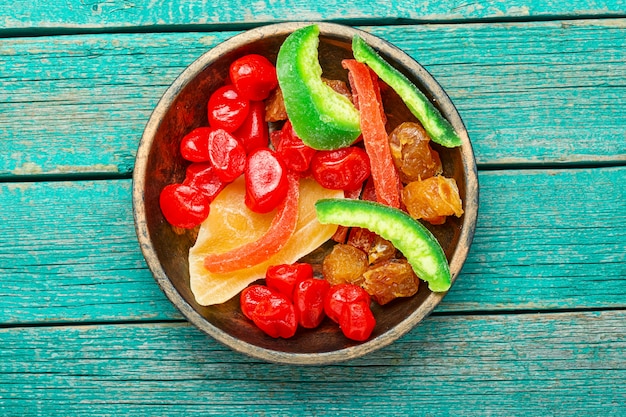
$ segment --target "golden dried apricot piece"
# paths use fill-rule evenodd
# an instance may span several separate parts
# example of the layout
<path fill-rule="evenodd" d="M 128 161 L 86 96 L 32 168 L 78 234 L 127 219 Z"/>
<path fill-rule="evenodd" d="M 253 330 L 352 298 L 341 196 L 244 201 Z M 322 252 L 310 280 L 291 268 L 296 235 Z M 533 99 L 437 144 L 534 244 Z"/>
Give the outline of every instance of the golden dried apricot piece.
<path fill-rule="evenodd" d="M 406 260 L 394 259 L 374 265 L 363 274 L 363 281 L 361 285 L 379 305 L 383 305 L 399 297 L 409 297 L 417 293 L 419 286 L 419 279 L 415 274 L 410 264 Z"/>
<path fill-rule="evenodd" d="M 278 86 L 270 95 L 270 97 L 266 100 L 265 115 L 265 122 L 274 122 L 283 121 L 287 119 L 288 117 L 285 109 L 282 91 Z"/>
<path fill-rule="evenodd" d="M 322 269 L 324 277 L 331 285 L 335 285 L 345 283 L 350 283 L 359 285 L 361 277 L 368 267 L 368 258 L 366 253 L 359 249 L 353 246 L 345 244 L 336 244 L 331 251 L 325 258 L 323 262 Z"/>
<path fill-rule="evenodd" d="M 396 254 L 396 249 L 391 242 L 381 237 L 376 235 L 372 244 L 369 249 L 368 254 L 368 260 L 370 264 L 374 264 L 380 262 L 389 260 L 394 258 Z"/>
<path fill-rule="evenodd" d="M 394 129 L 389 137 L 390 147 L 395 166 L 398 170 L 401 180 L 406 183 L 420 179 L 426 179 L 442 173 L 442 164 L 438 153 L 431 148 L 429 136 L 420 123 L 412 122 L 404 122 Z"/>
<path fill-rule="evenodd" d="M 456 182 L 453 178 L 446 178 L 442 176 L 436 176 L 423 180 L 413 181 L 405 186 L 402 192 L 402 200 L 406 207 L 408 212 L 413 218 L 426 220 L 434 224 L 442 224 L 441 218 L 445 223 L 445 216 L 453 215 L 460 217 L 463 213 L 462 204 Z"/>

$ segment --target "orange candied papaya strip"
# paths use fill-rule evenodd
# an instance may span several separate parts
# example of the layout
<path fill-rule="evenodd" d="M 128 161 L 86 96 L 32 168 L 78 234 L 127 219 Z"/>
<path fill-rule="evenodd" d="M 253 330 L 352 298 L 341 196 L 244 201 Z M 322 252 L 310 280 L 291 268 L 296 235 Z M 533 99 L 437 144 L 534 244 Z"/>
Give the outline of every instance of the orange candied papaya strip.
<path fill-rule="evenodd" d="M 299 181 L 297 175 L 289 174 L 288 179 L 289 187 L 286 198 L 280 204 L 267 232 L 257 240 L 246 244 L 227 252 L 207 255 L 204 260 L 204 267 L 212 273 L 227 273 L 251 267 L 265 261 L 282 249 L 293 234 L 296 228 L 298 215 L 299 189 Z"/>
<path fill-rule="evenodd" d="M 400 180 L 394 164 L 385 127 L 385 123 L 381 113 L 382 104 L 378 98 L 377 90 L 378 84 L 374 84 L 369 68 L 364 64 L 350 59 L 341 61 L 343 66 L 349 71 L 350 82 L 358 98 L 358 107 L 360 114 L 360 125 L 365 148 L 370 158 L 372 176 L 378 202 L 396 208 L 400 208 Z"/>

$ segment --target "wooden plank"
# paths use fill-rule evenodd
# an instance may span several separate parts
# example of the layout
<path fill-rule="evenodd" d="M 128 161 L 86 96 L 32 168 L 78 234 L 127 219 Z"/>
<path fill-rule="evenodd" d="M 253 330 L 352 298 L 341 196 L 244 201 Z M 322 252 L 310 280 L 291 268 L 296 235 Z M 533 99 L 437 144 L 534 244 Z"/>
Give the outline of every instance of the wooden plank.
<path fill-rule="evenodd" d="M 625 198 L 626 167 L 601 169 L 565 170 L 486 171 L 479 174 L 481 194 L 478 225 L 473 245 L 466 264 L 454 287 L 436 311 L 443 312 L 536 309 L 626 308 L 626 212 L 622 209 Z M 158 289 L 144 263 L 135 236 L 130 198 L 131 180 L 0 184 L 0 323 L 39 323 L 85 321 L 156 320 L 181 318 Z"/>
<path fill-rule="evenodd" d="M 626 177 L 626 168 L 606 169 L 527 171 L 505 171 L 483 172 L 479 174 L 480 202 L 477 230 L 467 261 L 457 282 L 441 307 L 446 310 L 516 309 L 581 308 L 609 306 L 626 307 L 626 214 L 623 209 L 626 193 L 622 184 Z"/>
<path fill-rule="evenodd" d="M 374 28 L 372 32 L 406 50 L 429 70 L 449 93 L 466 124 L 480 164 L 489 165 L 536 163 L 578 163 L 615 161 L 626 162 L 626 80 L 626 66 L 618 63 L 626 61 L 626 19 L 610 21 L 580 21 L 531 24 L 452 26 L 436 27 L 435 32 L 418 30 L 413 27 Z"/>
<path fill-rule="evenodd" d="M 0 286 L 0 296 L 3 309 L 1 322 L 26 323 L 80 320 L 85 321 L 181 318 L 176 310 L 164 297 L 147 269 L 134 232 L 130 193 L 131 181 L 94 181 L 90 182 L 2 184 L 0 188 Z"/>
<path fill-rule="evenodd" d="M 466 124 L 480 165 L 563 163 L 578 164 L 626 162 L 626 121 L 624 85 L 626 78 L 626 19 L 508 24 L 398 26 L 365 28 L 401 47 L 421 63 L 437 78 L 456 104 Z M 0 151 L 9 157 L 0 159 L 0 179 L 26 175 L 68 174 L 77 173 L 127 175 L 131 172 L 137 145 L 152 109 L 166 88 L 185 67 L 203 53 L 236 32 L 211 33 L 115 34 L 33 38 L 5 39 L 0 46 Z"/>
<path fill-rule="evenodd" d="M 0 44 L 0 80 L 0 149 L 3 155 L 10 155 L 0 162 L 0 176 L 80 173 L 125 174 L 132 172 L 136 149 L 151 112 L 166 88 L 184 68 L 201 54 L 234 33 L 224 33 L 215 35 L 173 35 L 164 37 L 148 35 L 116 35 L 9 40 Z"/>
<path fill-rule="evenodd" d="M 172 0 L 144 2 L 131 2 L 124 0 L 109 0 L 104 2 L 73 0 L 52 4 L 42 0 L 33 1 L 26 4 L 0 0 L 0 28 L 15 31 L 67 30 L 65 31 L 146 28 L 153 30 L 168 29 L 181 25 L 187 29 L 205 29 L 214 25 L 256 25 L 296 19 L 302 21 L 351 21 L 380 23 L 387 22 L 437 22 L 487 19 L 491 20 L 594 16 L 624 16 L 626 5 L 622 0 L 584 1 L 578 0 L 566 3 L 552 0 L 540 2 L 483 1 L 470 3 L 457 0 L 418 3 L 408 0 L 373 2 L 362 0 L 352 1 L 348 7 L 341 1 L 310 2 L 302 0 L 270 1 L 259 1 L 252 3 L 243 0 L 207 2 L 186 2 L 182 4 Z"/>
<path fill-rule="evenodd" d="M 432 317 L 388 347 L 355 360 L 323 367 L 296 367 L 264 363 L 229 350 L 185 323 L 130 325 L 13 328 L 0 330 L 0 411 L 5 415 L 175 415 L 191 412 L 206 415 L 318 415 L 351 416 L 358 411 L 366 415 L 445 415 L 482 416 L 489 415 L 526 416 L 623 415 L 623 405 L 626 400 L 626 311 L 577 313 Z"/>

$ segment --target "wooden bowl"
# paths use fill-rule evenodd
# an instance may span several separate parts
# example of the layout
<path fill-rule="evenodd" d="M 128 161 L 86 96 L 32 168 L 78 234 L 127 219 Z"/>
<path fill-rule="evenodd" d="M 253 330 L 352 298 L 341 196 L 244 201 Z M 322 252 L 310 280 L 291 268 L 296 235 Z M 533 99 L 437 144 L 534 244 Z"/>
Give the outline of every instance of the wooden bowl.
<path fill-rule="evenodd" d="M 285 23 L 256 28 L 233 37 L 207 52 L 185 69 L 163 95 L 147 124 L 137 152 L 133 181 L 133 201 L 136 229 L 142 252 L 155 279 L 166 295 L 188 320 L 204 332 L 235 350 L 267 361 L 297 364 L 324 364 L 355 358 L 386 346 L 410 330 L 432 312 L 446 293 L 432 293 L 424 283 L 414 297 L 395 300 L 383 307 L 373 304 L 377 325 L 370 339 L 362 344 L 345 338 L 336 324 L 327 319 L 315 330 L 300 329 L 292 339 L 274 339 L 264 334 L 241 314 L 238 296 L 223 304 L 205 307 L 196 303 L 189 284 L 188 252 L 195 239 L 195 234 L 176 232 L 163 217 L 158 204 L 160 191 L 167 184 L 182 181 L 187 163 L 180 156 L 179 140 L 193 128 L 208 124 L 206 106 L 209 95 L 227 79 L 228 67 L 233 60 L 247 53 L 261 53 L 274 62 L 280 46 L 288 35 L 305 23 Z M 457 277 L 467 256 L 474 233 L 478 206 L 478 187 L 475 161 L 468 134 L 460 117 L 446 93 L 427 71 L 409 56 L 389 43 L 360 30 L 336 24 L 318 23 L 320 30 L 319 58 L 326 78 L 346 79 L 346 71 L 341 68 L 341 58 L 352 58 L 351 43 L 353 35 L 358 34 L 411 80 L 432 100 L 461 136 L 462 147 L 451 149 L 437 147 L 444 165 L 444 175 L 456 179 L 463 202 L 464 214 L 461 218 L 450 217 L 443 226 L 429 226 L 443 247 L 450 264 L 453 282 Z M 390 125 L 414 119 L 397 96 L 390 94 L 385 100 Z"/>

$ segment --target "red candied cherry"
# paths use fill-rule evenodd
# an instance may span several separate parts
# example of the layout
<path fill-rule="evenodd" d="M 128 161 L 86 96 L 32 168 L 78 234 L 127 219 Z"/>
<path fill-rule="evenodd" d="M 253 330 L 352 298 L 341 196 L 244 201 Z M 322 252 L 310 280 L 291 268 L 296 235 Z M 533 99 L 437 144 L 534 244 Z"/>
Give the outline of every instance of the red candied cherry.
<path fill-rule="evenodd" d="M 273 265 L 267 268 L 265 279 L 267 286 L 276 290 L 282 293 L 291 299 L 293 294 L 294 289 L 297 284 L 302 281 L 313 277 L 313 269 L 310 263 L 300 263 Z"/>
<path fill-rule="evenodd" d="M 368 303 L 360 302 L 348 303 L 343 310 L 339 320 L 339 324 L 343 334 L 349 339 L 357 341 L 364 341 L 368 339 L 375 328 L 376 322 L 373 314 Z"/>
<path fill-rule="evenodd" d="M 288 188 L 287 172 L 283 162 L 280 159 L 275 152 L 268 148 L 259 148 L 252 152 L 248 157 L 247 163 L 244 171 L 246 192 L 245 199 L 245 203 L 250 210 L 260 213 L 265 213 L 269 212 L 275 208 L 283 201 L 287 194 Z"/>
<path fill-rule="evenodd" d="M 211 127 L 223 129 L 231 133 L 238 129 L 244 122 L 249 112 L 250 104 L 249 100 L 242 97 L 232 84 L 219 87 L 209 98 L 207 107 L 208 111 L 208 119 Z"/>
<path fill-rule="evenodd" d="M 270 291 L 268 292 L 257 290 L 257 294 L 251 295 L 247 295 L 247 288 L 243 291 L 240 299 L 242 306 L 242 311 L 245 310 L 255 325 L 268 335 L 274 338 L 289 338 L 293 336 L 297 330 L 298 322 L 294 307 L 291 301 L 284 295 L 279 292 L 266 287 Z M 246 305 L 251 301 L 251 305 Z"/>
<path fill-rule="evenodd" d="M 161 210 L 165 218 L 171 225 L 182 228 L 192 228 L 202 223 L 208 217 L 210 208 L 210 199 L 204 193 L 200 192 L 195 188 L 188 185 L 175 183 L 168 185 L 162 190 L 159 200 Z"/>
<path fill-rule="evenodd" d="M 311 164 L 312 175 L 319 184 L 328 189 L 353 190 L 359 188 L 362 184 L 370 175 L 370 166 L 369 157 L 363 149 L 355 146 L 326 151 L 318 151 L 313 157 Z"/>
<path fill-rule="evenodd" d="M 293 293 L 293 302 L 300 325 L 305 328 L 315 328 L 320 325 L 325 316 L 324 307 L 325 300 L 327 293 L 330 288 L 330 283 L 324 279 L 310 278 L 299 282 L 295 287 Z"/>
<path fill-rule="evenodd" d="M 230 182 L 241 175 L 244 171 L 246 163 L 246 153 L 244 148 L 234 136 L 222 129 L 215 129 L 209 134 L 208 141 L 208 149 L 209 159 L 215 169 L 215 172 L 220 179 L 225 182 Z"/>
<path fill-rule="evenodd" d="M 273 291 L 266 286 L 262 285 L 251 285 L 243 290 L 240 295 L 240 303 L 242 312 L 245 316 L 251 320 L 254 312 L 254 310 L 261 300 L 265 299 L 272 295 Z"/>
<path fill-rule="evenodd" d="M 187 167 L 186 172 L 186 176 L 183 184 L 188 185 L 207 195 L 211 202 L 227 184 L 217 175 L 216 170 L 210 162 L 194 162 Z"/>
<path fill-rule="evenodd" d="M 287 168 L 297 172 L 303 172 L 307 171 L 312 160 L 317 151 L 314 149 L 304 144 L 302 140 L 298 137 L 293 129 L 291 122 L 288 120 L 280 131 L 280 137 L 277 146 L 277 152 L 282 158 Z"/>
<path fill-rule="evenodd" d="M 274 149 L 278 149 L 281 140 L 283 135 L 282 134 L 282 130 L 273 130 L 270 134 L 269 139 L 270 143 L 273 148 Z"/>
<path fill-rule="evenodd" d="M 344 283 L 331 286 L 327 294 L 326 295 L 324 308 L 327 316 L 335 322 L 339 323 L 341 316 L 346 305 L 357 303 L 363 303 L 369 306 L 371 299 L 370 295 L 361 287 L 354 284 Z"/>
<path fill-rule="evenodd" d="M 183 137 L 180 144 L 180 149 L 182 157 L 187 160 L 193 162 L 203 162 L 209 160 L 208 149 L 208 138 L 213 129 L 210 127 L 199 127 L 194 129 Z"/>
<path fill-rule="evenodd" d="M 229 69 L 229 75 L 232 82 L 242 96 L 249 100 L 254 101 L 264 100 L 269 97 L 270 93 L 277 87 L 278 83 L 275 66 L 267 59 L 263 56 L 256 54 L 248 54 L 232 62 Z"/>
<path fill-rule="evenodd" d="M 268 125 L 265 121 L 265 103 L 260 101 L 250 102 L 250 109 L 247 117 L 243 123 L 233 134 L 243 145 L 247 154 L 258 148 L 267 147 L 269 142 L 269 129 Z"/>

